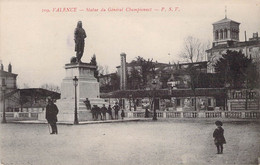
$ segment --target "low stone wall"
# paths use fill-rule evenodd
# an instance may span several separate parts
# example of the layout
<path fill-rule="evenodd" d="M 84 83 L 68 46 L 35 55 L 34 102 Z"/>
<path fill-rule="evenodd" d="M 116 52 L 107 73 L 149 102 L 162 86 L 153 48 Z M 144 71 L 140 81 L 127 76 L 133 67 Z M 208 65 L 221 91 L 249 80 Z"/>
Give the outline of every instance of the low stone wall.
<path fill-rule="evenodd" d="M 7 122 L 9 120 L 38 120 L 38 113 L 36 112 L 6 112 L 6 118 Z M 3 113 L 0 114 L 1 120 L 3 117 Z"/>
<path fill-rule="evenodd" d="M 217 111 L 181 111 L 183 112 L 177 111 L 156 111 L 157 117 L 160 118 L 228 118 L 251 119 L 256 119 L 260 118 L 260 111 Z M 131 111 L 133 112 L 128 112 L 128 115 L 126 115 L 130 118 L 144 118 L 145 116 L 145 112 L 135 111 Z M 153 112 L 150 112 L 148 117 L 152 117 L 153 116 Z"/>
<path fill-rule="evenodd" d="M 260 111 L 156 111 L 157 117 L 160 118 L 222 118 L 241 119 L 259 119 L 260 117 Z M 18 120 L 36 120 L 45 121 L 45 113 L 29 112 L 6 112 L 6 119 L 7 121 Z M 145 112 L 143 111 L 131 111 L 125 113 L 125 117 L 128 118 L 145 118 Z M 91 121 L 92 119 L 92 114 L 88 111 L 78 111 L 78 117 L 79 121 Z M 74 113 L 71 113 L 67 114 L 63 113 L 58 115 L 58 120 L 61 121 L 69 121 L 73 122 L 74 120 Z M 149 112 L 149 117 L 153 117 L 153 112 Z M 109 115 L 107 113 L 105 118 L 110 119 Z M 0 116 L 2 119 L 3 115 L 1 112 Z"/>

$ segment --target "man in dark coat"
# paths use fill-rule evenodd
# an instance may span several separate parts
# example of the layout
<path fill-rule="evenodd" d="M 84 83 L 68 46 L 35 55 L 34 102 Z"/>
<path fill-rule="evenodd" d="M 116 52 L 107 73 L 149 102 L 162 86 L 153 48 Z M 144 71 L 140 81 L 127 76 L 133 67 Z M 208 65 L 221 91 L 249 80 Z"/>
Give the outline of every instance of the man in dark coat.
<path fill-rule="evenodd" d="M 110 104 L 107 111 L 110 116 L 111 120 L 113 120 L 112 109 Z"/>
<path fill-rule="evenodd" d="M 217 127 L 214 132 L 213 134 L 214 140 L 214 142 L 217 148 L 217 154 L 222 154 L 223 152 L 223 144 L 226 144 L 226 141 L 224 135 L 224 130 L 221 126 L 223 125 L 221 121 L 216 121 L 215 123 Z"/>
<path fill-rule="evenodd" d="M 101 121 L 102 120 L 102 116 L 101 109 L 98 105 L 96 109 L 98 110 L 96 110 L 97 112 L 97 120 L 99 115 L 100 115 L 100 117 Z"/>
<path fill-rule="evenodd" d="M 53 102 L 52 99 L 48 98 L 48 105 L 46 107 L 46 118 L 48 122 L 51 125 L 52 131 L 51 135 L 52 134 L 58 134 L 58 132 L 56 122 L 58 121 L 57 119 L 57 115 L 59 111 L 57 107 Z"/>
<path fill-rule="evenodd" d="M 106 120 L 106 116 L 107 108 L 106 109 L 105 105 L 104 103 L 102 108 L 101 106 L 101 111 L 103 116 L 103 120 Z"/>
<path fill-rule="evenodd" d="M 118 113 L 120 109 L 120 107 L 117 102 L 116 103 L 113 108 L 114 108 L 115 114 L 115 119 L 118 119 Z"/>
<path fill-rule="evenodd" d="M 92 109 L 91 107 L 92 119 L 95 120 L 96 120 L 96 105 L 93 105 Z"/>
<path fill-rule="evenodd" d="M 145 118 L 147 118 L 151 115 L 149 115 L 150 113 L 147 107 L 146 106 L 145 113 Z"/>

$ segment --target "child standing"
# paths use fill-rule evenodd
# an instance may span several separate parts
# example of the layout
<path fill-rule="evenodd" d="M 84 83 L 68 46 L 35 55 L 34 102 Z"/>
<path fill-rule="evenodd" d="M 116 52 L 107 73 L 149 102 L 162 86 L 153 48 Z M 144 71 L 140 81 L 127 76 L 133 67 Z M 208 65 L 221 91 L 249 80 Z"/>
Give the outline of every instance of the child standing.
<path fill-rule="evenodd" d="M 214 132 L 213 134 L 214 140 L 214 142 L 217 148 L 217 154 L 223 154 L 223 144 L 226 144 L 226 141 L 224 135 L 224 129 L 222 127 L 223 123 L 220 121 L 216 121 L 215 123 L 217 127 Z"/>
<path fill-rule="evenodd" d="M 123 109 L 122 108 L 121 115 L 122 121 L 124 119 L 125 115 L 125 113 Z"/>

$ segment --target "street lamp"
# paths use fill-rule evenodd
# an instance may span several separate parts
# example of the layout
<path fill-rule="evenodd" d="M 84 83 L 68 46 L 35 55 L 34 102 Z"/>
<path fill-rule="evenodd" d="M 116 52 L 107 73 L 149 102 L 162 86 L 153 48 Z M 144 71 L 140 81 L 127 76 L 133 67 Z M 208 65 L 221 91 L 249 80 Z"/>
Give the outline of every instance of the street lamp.
<path fill-rule="evenodd" d="M 74 120 L 74 124 L 78 124 L 80 122 L 78 122 L 77 107 L 77 92 L 78 78 L 75 76 L 73 80 L 73 81 L 75 88 L 75 113 Z"/>
<path fill-rule="evenodd" d="M 131 112 L 131 101 L 132 95 L 130 93 L 129 98 L 129 109 Z"/>
<path fill-rule="evenodd" d="M 153 88 L 153 108 L 154 112 L 153 116 L 153 120 L 157 120 L 157 117 L 155 105 L 155 94 L 156 84 L 157 84 L 155 79 L 154 78 L 152 82 Z"/>
<path fill-rule="evenodd" d="M 5 110 L 5 95 L 6 85 L 4 81 L 3 81 L 1 89 L 3 92 L 3 99 L 2 97 L 3 103 L 3 114 L 2 123 L 7 123 L 6 119 Z"/>

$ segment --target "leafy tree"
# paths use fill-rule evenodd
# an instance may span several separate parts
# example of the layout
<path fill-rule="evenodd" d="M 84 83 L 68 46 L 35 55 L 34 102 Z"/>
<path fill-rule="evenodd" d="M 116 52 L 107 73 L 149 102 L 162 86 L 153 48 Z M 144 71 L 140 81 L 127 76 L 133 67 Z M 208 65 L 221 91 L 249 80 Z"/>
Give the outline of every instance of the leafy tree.
<path fill-rule="evenodd" d="M 93 65 L 97 66 L 95 65 L 97 65 L 96 56 L 94 53 L 93 56 L 91 58 L 90 64 Z"/>
<path fill-rule="evenodd" d="M 120 88 L 120 78 L 117 73 L 116 74 L 112 74 L 111 77 L 111 87 L 113 91 L 121 89 Z"/>
<path fill-rule="evenodd" d="M 246 77 L 246 88 L 252 89 L 257 88 L 259 89 L 260 87 L 260 76 L 258 72 L 257 73 L 257 68 L 258 66 L 256 62 L 252 62 L 247 68 L 244 74 Z"/>
<path fill-rule="evenodd" d="M 152 60 L 152 59 L 145 60 L 143 57 L 138 56 L 136 59 L 137 60 L 132 61 L 132 63 L 136 63 L 140 68 L 139 73 L 140 71 L 141 81 L 141 88 L 146 88 L 148 80 L 148 76 L 152 74 L 152 75 L 156 74 L 154 73 L 155 71 L 155 65 Z"/>
<path fill-rule="evenodd" d="M 96 66 L 97 66 L 96 55 L 94 54 L 91 59 L 90 64 Z M 99 82 L 98 75 L 99 75 L 98 66 L 94 71 L 94 76 Z"/>
<path fill-rule="evenodd" d="M 139 71 L 133 66 L 132 67 L 130 73 L 128 76 L 127 81 L 128 79 L 128 85 L 127 85 L 129 89 L 140 89 L 140 84 L 142 83 L 142 79 Z"/>
<path fill-rule="evenodd" d="M 219 59 L 215 65 L 215 68 L 216 72 L 220 73 L 220 74 L 225 81 L 225 85 L 230 87 L 233 88 L 240 88 L 245 87 L 245 82 L 249 80 L 251 85 L 253 81 L 248 78 L 255 74 L 256 70 L 254 70 L 254 67 L 252 63 L 252 60 L 248 58 L 240 51 L 239 52 L 235 51 L 227 50 L 226 54 L 223 54 L 221 58 Z"/>

